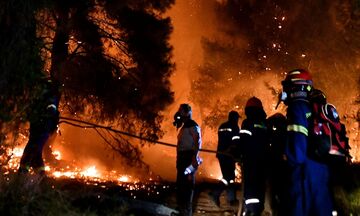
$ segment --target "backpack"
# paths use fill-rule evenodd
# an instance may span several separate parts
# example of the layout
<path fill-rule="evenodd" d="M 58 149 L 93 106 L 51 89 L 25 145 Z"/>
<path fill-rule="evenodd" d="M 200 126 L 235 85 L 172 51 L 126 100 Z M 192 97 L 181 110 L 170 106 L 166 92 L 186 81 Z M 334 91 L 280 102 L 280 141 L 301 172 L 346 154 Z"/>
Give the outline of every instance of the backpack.
<path fill-rule="evenodd" d="M 309 127 L 309 145 L 308 147 L 309 155 L 320 161 L 326 162 L 330 162 L 334 159 L 338 160 L 340 159 L 346 162 L 351 162 L 351 156 L 349 152 L 350 148 L 348 138 L 346 135 L 346 130 L 345 125 L 341 123 L 338 113 L 334 105 L 326 102 L 325 95 L 319 90 L 314 90 L 322 93 L 315 92 L 317 93 L 310 95 L 310 101 L 312 110 Z M 321 93 L 322 98 L 318 97 Z"/>

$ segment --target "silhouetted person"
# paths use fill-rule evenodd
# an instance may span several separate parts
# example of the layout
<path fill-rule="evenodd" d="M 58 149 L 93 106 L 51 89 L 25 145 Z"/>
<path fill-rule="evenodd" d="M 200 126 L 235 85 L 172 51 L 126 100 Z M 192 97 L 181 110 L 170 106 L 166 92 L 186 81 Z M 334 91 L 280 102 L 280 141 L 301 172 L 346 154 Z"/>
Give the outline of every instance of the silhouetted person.
<path fill-rule="evenodd" d="M 58 106 L 59 102 L 58 97 L 58 86 L 49 79 L 46 79 L 44 86 L 44 90 L 41 96 L 32 106 L 31 112 L 29 116 L 30 126 L 30 133 L 28 142 L 25 148 L 22 156 L 20 162 L 19 173 L 28 173 L 29 169 L 32 167 L 35 172 L 41 174 L 41 175 L 45 174 L 45 166 L 42 155 L 44 146 L 52 133 L 56 132 L 59 119 L 59 115 Z"/>
<path fill-rule="evenodd" d="M 267 163 L 266 158 L 268 142 L 268 136 L 266 124 L 266 114 L 263 108 L 262 103 L 258 98 L 252 97 L 246 102 L 245 111 L 246 119 L 244 119 L 241 126 L 239 143 L 240 147 L 240 152 L 242 160 L 242 169 L 243 199 L 242 211 L 244 216 L 260 216 L 264 208 L 266 182 L 266 169 Z"/>
<path fill-rule="evenodd" d="M 201 139 L 201 133 L 200 128 L 196 122 L 192 118 L 192 111 L 190 105 L 186 104 L 181 104 L 178 111 L 174 117 L 175 121 L 174 124 L 177 128 L 181 128 L 178 134 L 177 153 L 176 167 L 177 169 L 177 177 L 176 181 L 177 187 L 177 200 L 180 212 L 180 215 L 192 216 L 192 210 L 195 181 L 195 174 L 199 165 L 200 165 L 201 161 L 198 155 L 202 140 Z"/>
<path fill-rule="evenodd" d="M 218 159 L 220 167 L 222 174 L 222 178 L 218 187 L 214 190 L 209 193 L 210 196 L 213 200 L 217 206 L 220 206 L 220 196 L 222 192 L 226 189 L 227 195 L 227 201 L 232 205 L 238 204 L 238 200 L 236 198 L 235 177 L 235 164 L 236 162 L 231 154 L 231 151 L 234 139 L 239 139 L 239 128 L 238 124 L 239 116 L 238 112 L 234 111 L 230 111 L 228 115 L 228 120 L 220 125 L 218 132 L 218 141 L 217 152 L 216 156 Z"/>
<path fill-rule="evenodd" d="M 268 130 L 269 138 L 268 154 L 269 168 L 267 172 L 268 176 L 270 191 L 270 204 L 272 208 L 273 215 L 277 215 L 279 210 L 284 198 L 284 184 L 286 183 L 285 179 L 286 177 L 285 172 L 286 168 L 285 151 L 287 128 L 286 118 L 282 113 L 277 113 L 267 118 L 267 126 Z"/>

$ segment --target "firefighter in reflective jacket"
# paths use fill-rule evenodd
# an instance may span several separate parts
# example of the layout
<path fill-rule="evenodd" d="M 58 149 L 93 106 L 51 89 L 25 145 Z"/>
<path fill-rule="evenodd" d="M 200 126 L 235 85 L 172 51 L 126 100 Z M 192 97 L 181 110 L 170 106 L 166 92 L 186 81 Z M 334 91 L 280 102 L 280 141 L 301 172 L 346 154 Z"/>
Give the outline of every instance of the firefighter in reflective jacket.
<path fill-rule="evenodd" d="M 31 166 L 36 174 L 37 173 L 41 175 L 45 174 L 45 166 L 42 155 L 44 146 L 48 140 L 52 133 L 56 132 L 59 119 L 59 115 L 58 106 L 59 102 L 58 97 L 58 86 L 49 79 L 45 79 L 44 82 L 44 90 L 39 100 L 35 102 L 32 106 L 29 117 L 30 125 L 30 133 L 28 142 L 25 148 L 22 156 L 20 162 L 19 173 L 28 173 Z"/>
<path fill-rule="evenodd" d="M 201 135 L 200 128 L 196 122 L 192 118 L 192 111 L 190 105 L 186 104 L 181 104 L 178 111 L 174 117 L 174 124 L 177 128 L 181 128 L 178 134 L 177 155 L 176 163 L 177 173 L 176 186 L 177 184 L 177 200 L 181 216 L 192 216 L 192 205 L 195 182 L 195 173 L 202 161 L 199 156 L 199 149 L 201 149 Z"/>
<path fill-rule="evenodd" d="M 221 124 L 218 130 L 218 141 L 217 152 L 216 157 L 218 158 L 222 174 L 222 178 L 218 188 L 211 192 L 209 194 L 217 206 L 220 206 L 220 200 L 219 198 L 222 192 L 226 189 L 228 202 L 232 205 L 237 204 L 236 194 L 234 182 L 235 178 L 235 161 L 233 157 L 230 152 L 232 148 L 233 140 L 240 139 L 239 132 L 239 128 L 238 124 L 239 116 L 238 112 L 234 111 L 230 111 L 228 115 L 228 121 Z"/>
<path fill-rule="evenodd" d="M 289 173 L 288 180 L 289 178 L 288 192 L 284 206 L 284 210 L 280 215 L 293 216 L 309 216 L 313 215 L 320 216 L 327 216 L 332 215 L 332 202 L 329 190 L 329 169 L 327 165 L 316 161 L 308 157 L 307 151 L 309 127 L 308 122 L 311 115 L 311 111 L 307 95 L 311 92 L 313 83 L 309 72 L 303 69 L 295 69 L 288 73 L 284 81 L 282 81 L 283 91 L 279 98 L 288 106 L 287 111 L 287 118 L 288 122 L 287 129 L 287 142 L 285 148 L 285 154 L 287 158 Z"/>
<path fill-rule="evenodd" d="M 240 132 L 240 152 L 242 160 L 243 176 L 242 175 L 243 185 L 243 198 L 242 215 L 253 216 L 261 215 L 264 207 L 266 176 L 266 152 L 268 141 L 266 122 L 266 114 L 263 108 L 262 103 L 258 98 L 252 97 L 246 102 L 245 111 L 246 119 L 243 120 Z"/>

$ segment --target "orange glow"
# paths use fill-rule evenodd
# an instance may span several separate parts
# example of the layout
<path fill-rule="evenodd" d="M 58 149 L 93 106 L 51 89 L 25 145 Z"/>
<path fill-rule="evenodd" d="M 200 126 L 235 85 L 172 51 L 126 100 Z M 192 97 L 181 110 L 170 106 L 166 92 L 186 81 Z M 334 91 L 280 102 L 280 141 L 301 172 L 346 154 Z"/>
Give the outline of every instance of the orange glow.
<path fill-rule="evenodd" d="M 85 170 L 81 172 L 82 175 L 86 177 L 99 177 L 100 175 L 97 170 L 95 166 L 92 166 L 85 169 Z"/>
<path fill-rule="evenodd" d="M 118 180 L 118 181 L 123 182 L 129 182 L 129 177 L 127 176 L 121 176 Z"/>
<path fill-rule="evenodd" d="M 21 148 L 14 148 L 12 152 L 12 153 L 14 156 L 15 157 L 21 157 L 23 153 L 23 149 Z"/>
<path fill-rule="evenodd" d="M 54 156 L 56 160 L 61 160 L 61 152 L 57 150 L 54 150 L 52 153 Z"/>
<path fill-rule="evenodd" d="M 245 37 L 233 38 L 222 34 L 232 27 L 225 23 L 221 23 L 222 32 L 218 30 L 219 18 L 214 14 L 215 2 L 225 4 L 227 0 L 199 1 L 176 1 L 176 5 L 166 14 L 171 17 L 174 28 L 170 43 L 174 46 L 173 60 L 176 64 L 176 72 L 171 76 L 172 88 L 175 94 L 175 103 L 166 110 L 162 126 L 165 134 L 161 141 L 172 143 L 176 143 L 177 130 L 172 126 L 172 116 L 175 112 L 179 103 L 188 102 L 191 97 L 191 82 L 197 79 L 199 68 L 206 63 L 204 59 L 205 53 L 202 46 L 203 37 L 229 43 L 230 40 L 232 46 L 247 50 L 249 46 L 249 39 Z M 113 181 L 119 184 L 139 182 L 140 176 L 135 175 L 126 170 L 119 171 L 122 167 L 115 153 L 106 148 L 102 139 L 90 129 L 78 129 L 62 124 L 61 129 L 62 135 L 56 138 L 52 154 L 59 163 L 46 166 L 47 175 L 57 178 L 77 178 L 96 182 Z M 354 162 L 359 161 L 360 155 L 359 146 L 359 123 L 351 120 L 352 116 L 356 116 L 358 108 L 350 101 L 354 101 L 358 92 L 355 87 L 358 79 L 354 79 L 348 71 L 351 65 L 342 66 L 341 61 L 329 66 L 327 60 L 323 64 L 316 62 L 322 60 L 314 58 L 308 64 L 314 72 L 314 80 L 318 81 L 319 87 L 327 92 L 332 103 L 336 104 L 340 114 L 348 116 L 342 119 L 346 125 L 351 147 L 351 152 Z M 271 72 L 279 69 L 270 64 L 264 64 L 262 71 L 255 70 L 250 76 L 245 65 L 243 68 L 224 68 L 223 71 L 235 70 L 237 76 L 227 77 L 226 85 L 232 88 L 206 96 L 211 97 L 212 101 L 225 101 L 238 92 L 243 92 L 242 97 L 246 97 L 250 94 L 257 96 L 263 101 L 265 110 L 269 116 L 277 112 L 285 112 L 286 107 L 282 105 L 275 111 L 276 99 L 269 89 L 270 86 L 276 90 L 281 88 L 281 82 L 286 72 L 276 74 Z M 175 164 L 176 158 L 176 149 L 159 145 L 147 145 L 141 148 L 144 155 L 144 161 L 149 164 L 152 171 L 167 180 L 175 180 L 176 172 Z M 209 129 L 202 121 L 208 114 L 206 106 L 200 107 L 196 104 L 190 104 L 193 108 L 193 117 L 202 128 L 203 136 L 203 149 L 216 149 L 216 130 Z M 221 179 L 222 175 L 215 155 L 201 152 L 200 155 L 204 160 L 197 174 L 201 178 Z M 6 152 L 12 158 L 7 164 L 7 170 L 17 170 L 23 149 L 18 147 Z M 277 31 L 286 31 L 292 17 L 281 15 L 275 15 Z M 274 51 L 280 51 L 290 55 L 295 55 L 295 50 L 288 50 L 281 41 L 273 40 L 268 43 L 270 49 Z M 108 47 L 107 54 L 114 56 L 121 53 L 115 44 L 105 42 Z M 296 53 L 296 57 L 303 61 L 313 56 L 311 52 L 305 49 Z M 260 53 L 258 57 L 262 61 L 270 61 L 273 55 Z M 234 109 L 242 112 L 244 104 L 233 104 Z M 71 40 L 70 49 L 74 48 L 80 41 Z M 98 18 L 103 18 L 101 11 L 95 11 L 93 15 Z M 321 74 L 317 71 L 322 68 L 331 70 L 326 74 Z M 132 191 L 138 186 L 131 186 Z M 236 176 L 241 174 L 237 169 Z M 360 67 L 360 59 L 356 66 Z M 110 26 L 101 26 L 106 29 Z M 337 76 L 329 76 L 333 73 Z M 0 158 L 1 162 L 6 159 Z M 347 92 L 341 95 L 340 92 Z M 239 58 L 234 58 L 235 62 Z M 133 62 L 128 62 L 130 66 Z M 346 79 L 346 83 L 341 82 Z M 25 140 L 25 136 L 20 137 Z M 139 171 L 134 171 L 140 175 Z M 149 177 L 150 181 L 154 180 Z"/>
<path fill-rule="evenodd" d="M 92 165 L 83 167 L 76 167 L 75 164 L 66 165 L 65 167 L 53 167 L 47 164 L 46 163 L 45 170 L 48 176 L 56 178 L 60 178 L 81 179 L 86 180 L 92 182 L 105 182 L 110 181 L 117 182 L 120 186 L 124 183 L 136 183 L 140 181 L 138 179 L 128 175 L 121 174 L 114 170 L 106 172 L 98 169 L 96 165 Z M 17 147 L 12 150 L 8 150 L 7 155 L 11 158 L 6 166 L 4 167 L 6 171 L 5 170 L 4 174 L 8 174 L 9 172 L 13 172 L 17 170 L 19 166 L 21 157 L 23 152 L 23 148 Z M 52 154 L 57 157 L 55 159 L 60 160 L 62 154 L 59 149 L 52 152 Z M 137 188 L 129 188 L 132 190 Z M 29 171 L 32 173 L 32 170 Z M 149 179 L 150 181 L 153 179 Z"/>

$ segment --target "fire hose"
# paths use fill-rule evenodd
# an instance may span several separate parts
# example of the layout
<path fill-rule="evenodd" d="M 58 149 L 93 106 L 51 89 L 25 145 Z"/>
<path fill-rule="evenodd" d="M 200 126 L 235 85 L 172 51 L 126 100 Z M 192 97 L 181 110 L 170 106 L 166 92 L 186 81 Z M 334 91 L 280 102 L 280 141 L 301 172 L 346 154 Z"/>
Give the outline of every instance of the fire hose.
<path fill-rule="evenodd" d="M 175 144 L 160 141 L 151 139 L 134 134 L 116 129 L 115 129 L 110 126 L 105 126 L 85 121 L 67 117 L 60 117 L 60 119 L 59 124 L 64 123 L 77 127 L 86 128 L 100 128 L 108 130 L 112 132 L 120 134 L 134 138 L 139 139 L 144 141 L 171 147 L 177 147 L 177 145 Z M 215 150 L 207 149 L 202 149 L 204 148 L 198 150 L 202 152 L 213 153 L 218 153 L 220 154 L 232 156 L 230 153 L 224 152 L 219 152 Z M 81 124 L 83 125 L 79 125 L 79 123 Z"/>

